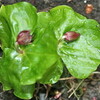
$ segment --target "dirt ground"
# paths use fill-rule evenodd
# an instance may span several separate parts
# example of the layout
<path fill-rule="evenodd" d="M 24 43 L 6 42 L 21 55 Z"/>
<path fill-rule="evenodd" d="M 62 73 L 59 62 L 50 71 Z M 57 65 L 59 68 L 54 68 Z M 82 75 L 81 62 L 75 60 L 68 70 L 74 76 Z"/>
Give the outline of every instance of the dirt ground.
<path fill-rule="evenodd" d="M 61 80 L 55 84 L 50 87 L 51 86 L 46 85 L 36 84 L 36 90 L 34 94 L 34 98 L 30 99 L 33 100 L 100 100 L 100 73 L 95 73 L 88 78 L 84 80 L 73 79 L 64 67 L 64 72 L 62 76 L 63 77 L 69 77 L 69 79 L 65 80 Z M 25 1 L 29 2 L 35 6 L 37 7 L 38 11 L 48 11 L 49 9 L 54 7 L 58 5 L 68 5 L 72 7 L 75 11 L 87 17 L 87 18 L 91 18 L 97 20 L 100 24 L 100 0 L 0 0 L 0 5 L 5 4 L 3 5 L 12 4 L 16 2 Z M 0 85 L 0 100 L 21 100 L 13 95 L 12 91 L 8 91 L 6 92 L 2 91 L 2 85 Z M 94 8 L 92 12 L 90 14 L 86 14 L 85 9 L 85 8 L 87 4 L 92 4 Z M 58 99 L 54 99 L 54 98 L 59 95 L 61 95 Z M 97 70 L 99 72 L 100 72 L 100 65 Z M 47 99 L 45 99 L 45 95 L 47 95 Z M 42 89 L 38 90 L 40 86 L 41 88 Z M 1 56 L 1 52 L 0 54 Z"/>

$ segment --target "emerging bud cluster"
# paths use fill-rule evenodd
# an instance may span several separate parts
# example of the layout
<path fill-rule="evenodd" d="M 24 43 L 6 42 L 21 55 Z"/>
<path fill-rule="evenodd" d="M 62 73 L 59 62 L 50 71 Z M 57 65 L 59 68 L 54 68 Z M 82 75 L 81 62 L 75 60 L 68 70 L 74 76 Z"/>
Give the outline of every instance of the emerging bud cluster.
<path fill-rule="evenodd" d="M 79 38 L 80 34 L 73 31 L 68 31 L 70 32 L 66 32 L 63 37 L 65 40 L 71 42 L 69 41 L 73 41 Z"/>
<path fill-rule="evenodd" d="M 18 34 L 17 39 L 17 41 L 16 42 L 20 45 L 25 45 L 29 44 L 32 40 L 32 35 L 30 35 L 30 31 L 26 30 L 22 31 Z"/>

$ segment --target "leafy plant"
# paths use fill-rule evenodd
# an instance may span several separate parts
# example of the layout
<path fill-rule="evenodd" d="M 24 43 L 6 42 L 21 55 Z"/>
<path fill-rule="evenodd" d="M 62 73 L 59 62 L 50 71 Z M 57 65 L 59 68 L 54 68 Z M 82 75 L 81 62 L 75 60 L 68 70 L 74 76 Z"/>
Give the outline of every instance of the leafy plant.
<path fill-rule="evenodd" d="M 32 98 L 32 95 L 34 91 L 34 84 L 37 82 L 44 84 L 52 84 L 58 81 L 63 71 L 63 66 L 66 65 L 66 66 L 69 71 L 74 77 L 82 79 L 87 77 L 94 71 L 95 71 L 100 63 L 100 27 L 98 23 L 94 20 L 85 18 L 85 17 L 73 11 L 73 9 L 67 6 L 59 6 L 52 9 L 48 12 L 36 12 L 36 8 L 30 4 L 25 2 L 22 2 L 11 5 L 3 6 L 0 9 L 0 35 L 1 47 L 3 51 L 3 55 L 0 59 L 0 81 L 3 85 L 4 90 L 8 90 L 13 89 L 16 96 L 23 99 L 28 99 Z M 72 34 L 70 35 L 71 41 L 66 41 L 64 37 L 68 35 L 68 31 Z M 80 36 L 75 34 L 78 34 L 79 32 Z M 72 32 L 76 33 L 73 35 Z"/>

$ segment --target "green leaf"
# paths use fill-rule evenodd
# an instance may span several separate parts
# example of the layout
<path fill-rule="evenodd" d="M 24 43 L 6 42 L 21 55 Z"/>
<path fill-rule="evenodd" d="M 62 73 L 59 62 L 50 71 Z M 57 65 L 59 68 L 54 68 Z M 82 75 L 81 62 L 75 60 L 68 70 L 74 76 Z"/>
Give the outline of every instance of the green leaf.
<path fill-rule="evenodd" d="M 4 90 L 7 90 L 14 89 L 14 94 L 19 97 L 24 99 L 28 99 L 32 98 L 34 89 L 34 84 L 30 85 L 22 85 L 20 81 L 21 80 L 20 76 L 21 71 L 17 69 L 21 68 L 16 64 L 20 64 L 21 63 L 17 60 L 21 58 L 19 56 L 18 59 L 13 58 L 14 54 L 12 53 L 15 53 L 15 55 L 18 55 L 18 52 L 16 50 L 16 45 L 15 47 L 17 36 L 18 35 L 20 31 L 27 30 L 29 30 L 32 35 L 35 29 L 37 20 L 37 16 L 35 6 L 34 8 L 31 4 L 24 2 L 19 2 L 21 3 L 12 4 L 14 5 L 2 6 L 0 9 L 0 41 L 2 44 L 1 46 L 3 50 L 3 56 L 4 57 L 0 58 L 0 81 L 3 85 Z M 15 66 L 13 66 L 13 63 L 15 63 Z M 14 49 L 9 49 L 12 48 Z"/>
<path fill-rule="evenodd" d="M 4 51 L 4 54 L 0 61 L 0 81 L 3 85 L 3 89 L 6 90 L 14 89 L 12 90 L 14 90 L 14 94 L 18 97 L 24 99 L 31 99 L 33 95 L 34 89 L 34 84 L 30 85 L 21 85 L 20 81 L 21 69 L 20 71 L 21 67 L 22 66 L 17 66 L 20 64 L 19 59 L 20 61 L 20 57 L 17 57 L 17 54 L 19 54 L 15 51 L 8 48 L 7 47 Z"/>
<path fill-rule="evenodd" d="M 80 38 L 78 40 L 68 43 L 67 43 L 64 41 L 60 43 L 59 42 L 58 49 L 58 53 L 61 57 L 66 66 L 71 74 L 75 77 L 80 78 L 85 78 L 89 76 L 93 71 L 95 71 L 100 63 L 100 27 L 98 27 L 99 25 L 96 21 L 88 19 L 87 19 L 76 13 L 72 10 L 72 14 L 71 11 L 66 7 L 62 6 L 61 8 L 57 7 L 52 10 L 51 10 L 50 14 L 54 15 L 51 13 L 54 12 L 60 12 L 58 16 L 55 16 L 58 18 L 61 14 L 62 16 L 58 19 L 55 18 L 57 20 L 59 20 L 53 25 L 56 25 L 59 21 L 60 25 L 58 25 L 57 29 L 55 28 L 54 27 L 55 31 L 56 37 L 58 37 L 58 40 L 60 36 L 58 36 L 59 33 L 61 36 L 62 37 L 64 33 L 65 33 L 69 31 L 74 31 L 81 34 Z M 68 15 L 69 13 L 69 17 Z"/>
<path fill-rule="evenodd" d="M 19 85 L 20 84 L 24 86 L 25 85 L 30 85 L 36 83 L 37 81 L 42 79 L 49 69 L 51 69 L 51 65 L 52 66 L 60 59 L 58 55 L 57 54 L 57 39 L 56 39 L 54 34 L 50 36 L 48 34 L 52 34 L 52 31 L 48 29 L 47 29 L 41 33 L 42 35 L 42 37 L 40 38 L 37 37 L 32 44 L 25 46 L 27 47 L 21 48 L 20 47 L 19 51 L 16 51 L 12 49 L 7 48 L 7 50 L 5 47 L 5 53 L 1 59 L 1 63 L 2 61 L 0 68 L 1 72 L 8 70 L 7 71 L 8 73 L 4 73 L 6 74 L 1 73 L 1 78 L 0 81 L 4 84 L 3 82 L 5 82 L 6 86 L 10 87 L 10 88 L 14 89 L 15 93 L 17 92 L 15 91 L 19 91 L 19 94 L 17 94 L 19 97 L 24 96 L 22 95 L 20 96 L 20 90 L 16 89 L 16 85 L 13 84 L 18 83 L 17 81 L 19 81 Z M 54 76 L 57 77 L 53 82 L 52 80 L 53 84 L 55 80 L 56 82 L 60 76 L 62 72 L 62 67 L 61 62 L 57 62 L 61 65 L 54 66 L 52 69 L 55 69 L 55 73 L 58 72 L 56 73 L 60 72 L 60 75 Z M 57 72 L 56 70 L 57 66 L 60 67 L 61 67 Z M 52 83 L 50 82 L 52 81 L 48 82 L 50 80 L 48 80 L 44 82 L 47 83 Z M 6 79 L 3 77 L 2 76 L 3 75 L 5 75 Z M 15 80 L 13 83 L 12 79 L 16 79 Z M 9 79 L 7 74 L 10 73 L 9 75 Z M 52 78 L 52 76 L 48 77 L 51 78 Z M 2 80 L 6 80 L 6 82 L 4 81 Z M 14 85 L 14 87 L 11 86 Z M 27 96 L 26 100 L 28 98 Z M 47 34 L 45 34 L 46 32 Z M 7 62 L 4 62 L 5 61 Z"/>
<path fill-rule="evenodd" d="M 64 62 L 70 73 L 75 77 L 79 78 L 83 79 L 81 78 L 86 78 L 94 71 L 95 71 L 100 63 L 100 29 L 96 26 L 99 25 L 96 21 L 92 20 L 86 20 L 83 25 L 84 26 L 77 28 L 79 27 L 75 27 L 71 29 L 71 31 L 75 31 L 81 34 L 80 38 L 77 40 L 73 42 L 68 43 L 64 42 L 59 45 L 59 51 L 58 49 L 59 54 Z"/>
<path fill-rule="evenodd" d="M 0 36 L 3 34 L 3 36 L 5 31 L 5 34 L 8 34 L 8 38 L 9 36 L 10 38 L 11 43 L 10 44 L 14 47 L 16 40 L 17 35 L 22 31 L 25 30 L 29 30 L 31 33 L 32 35 L 34 31 L 36 26 L 37 19 L 36 8 L 30 4 L 26 2 L 19 2 L 21 3 L 17 3 L 12 5 L 8 5 L 6 6 L 2 5 L 0 9 L 0 16 L 2 16 L 4 20 L 3 23 L 4 23 L 7 22 L 6 23 L 5 25 L 3 24 L 3 26 L 0 24 L 2 28 L 3 27 L 5 27 L 4 29 L 0 30 L 2 32 L 3 30 L 3 33 L 2 33 L 0 33 L 1 34 Z M 6 26 L 8 28 L 5 30 Z M 1 22 L 2 22 L 1 18 L 0 21 Z M 6 38 L 3 39 L 6 40 Z M 10 34 L 9 32 L 10 29 Z M 4 44 L 3 42 L 2 44 Z"/>
<path fill-rule="evenodd" d="M 59 78 L 62 72 L 62 61 L 61 63 L 60 58 L 57 53 L 57 48 L 58 42 L 51 28 L 47 28 L 46 30 L 43 26 L 38 31 L 36 28 L 34 41 L 33 43 L 26 46 L 19 47 L 17 51 L 9 48 L 7 50 L 6 48 L 4 49 L 6 53 L 3 57 L 2 59 L 7 62 L 2 65 L 3 63 L 3 61 L 0 62 L 2 62 L 1 64 L 3 67 L 2 72 L 6 70 L 10 73 L 11 80 L 15 77 L 17 78 L 14 80 L 19 80 L 19 84 L 24 85 L 22 86 L 34 84 L 35 83 L 41 80 L 42 80 L 41 83 L 52 83 L 56 82 Z M 6 77 L 6 83 L 9 83 L 9 88 L 10 86 L 13 90 L 14 88 L 15 93 L 17 92 L 15 91 L 19 91 L 19 94 L 16 95 L 22 98 L 23 94 L 20 96 L 20 91 L 21 90 L 16 90 L 16 86 L 12 87 L 11 86 L 11 84 L 15 84 L 16 83 L 9 81 Z M 51 76 L 48 76 L 48 80 L 44 81 L 41 79 L 43 79 L 47 72 L 49 72 L 50 75 L 51 73 Z M 54 72 L 50 72 L 49 70 L 50 68 L 50 70 L 54 69 L 55 70 Z M 9 76 L 6 74 L 5 74 L 5 77 Z M 54 79 L 53 75 L 56 75 Z M 57 67 L 60 69 L 56 70 Z M 2 73 L 1 72 L 1 77 L 2 77 Z M 0 65 L 0 69 L 1 71 L 1 67 Z M 1 83 L 2 81 L 2 79 L 1 78 Z M 28 98 L 27 96 L 26 100 Z M 49 80 L 51 79 L 52 81 Z M 50 34 L 52 35 L 49 35 Z M 57 62 L 57 65 L 56 64 Z M 7 86 L 8 84 L 6 85 Z"/>
<path fill-rule="evenodd" d="M 43 26 L 44 24 L 45 28 L 47 28 L 52 27 L 52 31 L 53 30 L 56 37 L 58 41 L 58 53 L 62 59 L 64 63 L 70 72 L 74 77 L 81 78 L 85 78 L 89 76 L 93 71 L 95 71 L 100 63 L 100 29 L 99 25 L 100 26 L 97 22 L 93 20 L 87 19 L 83 16 L 73 11 L 73 9 L 67 6 L 59 6 L 52 9 L 48 12 L 39 12 L 38 14 L 39 24 L 38 26 L 39 28 Z M 63 35 L 69 31 L 74 31 L 81 34 L 80 38 L 78 40 L 68 43 L 62 39 Z M 49 27 L 47 25 L 48 23 Z"/>

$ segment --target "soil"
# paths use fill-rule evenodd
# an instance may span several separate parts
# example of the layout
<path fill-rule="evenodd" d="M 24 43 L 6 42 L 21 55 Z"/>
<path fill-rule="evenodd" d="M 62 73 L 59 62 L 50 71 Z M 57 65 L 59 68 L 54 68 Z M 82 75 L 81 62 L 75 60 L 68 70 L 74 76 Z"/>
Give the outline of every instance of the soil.
<path fill-rule="evenodd" d="M 66 69 L 64 67 L 64 72 L 62 76 L 63 77 L 69 77 L 69 79 L 62 81 L 61 80 L 59 81 L 55 84 L 50 87 L 49 85 L 36 84 L 36 90 L 34 94 L 34 98 L 30 99 L 33 100 L 100 100 L 100 74 L 98 73 L 96 73 L 87 78 L 88 79 L 83 80 L 73 79 L 74 78 L 70 76 L 70 73 L 68 76 L 68 73 Z M 72 7 L 75 11 L 87 17 L 88 18 L 94 19 L 98 21 L 100 24 L 100 0 L 0 0 L 0 5 L 4 4 L 5 5 L 11 4 L 22 1 L 30 2 L 32 4 L 37 7 L 38 11 L 47 11 L 52 8 L 58 5 L 68 5 Z M 22 100 L 13 95 L 13 91 L 6 91 L 6 92 L 2 90 L 2 85 L 0 85 L 0 100 Z M 92 4 L 94 8 L 93 7 L 93 11 L 89 14 L 86 14 L 85 9 L 85 8 L 87 4 Z M 59 95 L 61 96 L 57 99 L 54 99 L 56 95 L 57 96 Z M 100 71 L 100 65 L 97 70 L 99 73 Z M 0 49 L 0 51 L 0 57 L 2 54 Z M 74 95 L 70 96 L 72 92 L 74 93 L 72 94 Z M 45 97 L 47 94 L 47 99 L 45 99 Z M 41 87 L 41 89 L 38 88 Z M 76 89 L 75 91 L 73 90 Z"/>

